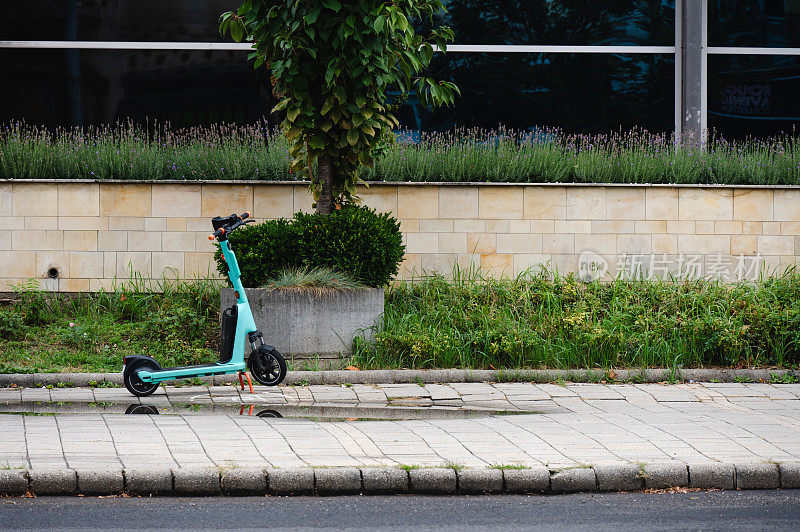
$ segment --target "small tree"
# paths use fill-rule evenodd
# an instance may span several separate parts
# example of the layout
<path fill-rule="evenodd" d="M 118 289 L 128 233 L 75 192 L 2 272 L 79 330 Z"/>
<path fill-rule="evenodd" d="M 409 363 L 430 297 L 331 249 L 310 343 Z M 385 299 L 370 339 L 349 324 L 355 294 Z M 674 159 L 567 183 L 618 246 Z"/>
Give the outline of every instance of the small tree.
<path fill-rule="evenodd" d="M 360 167 L 372 165 L 394 139 L 391 129 L 399 125 L 386 101 L 386 91 L 395 87 L 405 97 L 413 87 L 423 104 L 435 106 L 453 103 L 458 90 L 454 84 L 416 75 L 430 64 L 435 46 L 443 52 L 454 37 L 452 31 L 444 26 L 432 30 L 426 38 L 417 34 L 409 21 L 423 17 L 433 22 L 433 15 L 445 11 L 442 0 L 244 0 L 236 12 L 227 12 L 220 16 L 220 33 L 229 32 L 235 41 L 250 40 L 255 51 L 249 55 L 256 69 L 264 65 L 270 70 L 274 91 L 281 100 L 273 109 L 287 111 L 283 124 L 287 137 L 293 141 L 291 172 L 309 178 L 318 213 L 327 214 L 338 204 L 354 200 Z M 315 162 L 318 171 L 311 172 Z"/>

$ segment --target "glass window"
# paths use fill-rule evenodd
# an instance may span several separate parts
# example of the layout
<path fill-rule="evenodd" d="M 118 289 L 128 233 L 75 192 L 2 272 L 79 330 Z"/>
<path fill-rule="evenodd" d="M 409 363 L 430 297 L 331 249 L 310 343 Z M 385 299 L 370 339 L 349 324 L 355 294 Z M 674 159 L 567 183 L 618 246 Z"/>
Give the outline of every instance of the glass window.
<path fill-rule="evenodd" d="M 428 110 L 412 97 L 398 115 L 403 125 L 412 130 L 439 131 L 457 127 L 497 128 L 500 124 L 517 129 L 531 129 L 539 127 L 558 127 L 572 133 L 598 133 L 640 126 L 656 133 L 674 130 L 674 56 L 670 54 L 534 54 L 462 53 L 450 52 L 443 58 L 439 55 L 434 61 L 430 73 L 434 78 L 453 80 L 462 91 L 454 107 Z"/>
<path fill-rule="evenodd" d="M 175 127 L 206 125 L 217 122 L 252 123 L 268 113 L 275 103 L 266 70 L 254 71 L 243 52 L 214 51 L 42 50 L 1 49 L 0 54 L 0 68 L 5 74 L 5 82 L 0 85 L 0 122 L 23 119 L 31 123 L 53 127 L 83 124 L 102 124 L 127 119 L 169 121 Z M 269 122 L 277 123 L 276 115 L 272 115 Z"/>
<path fill-rule="evenodd" d="M 765 137 L 800 131 L 800 101 L 797 97 L 800 92 L 800 56 L 726 55 L 711 55 L 708 60 L 709 82 L 708 114 L 709 128 L 724 138 Z"/>
<path fill-rule="evenodd" d="M 449 0 L 448 13 L 438 21 L 449 26 L 455 31 L 455 44 L 541 44 L 564 45 L 674 45 L 675 0 Z"/>
<path fill-rule="evenodd" d="M 710 46 L 773 47 L 800 47 L 800 0 L 708 0 L 708 26 L 709 36 L 708 41 Z"/>
<path fill-rule="evenodd" d="M 27 0 L 18 2 L 5 2 L 14 6 L 3 9 L 3 15 L 0 19 L 0 34 L 3 40 L 163 41 L 214 42 L 223 41 L 218 32 L 218 20 L 221 13 L 237 8 L 241 2 L 237 0 Z"/>

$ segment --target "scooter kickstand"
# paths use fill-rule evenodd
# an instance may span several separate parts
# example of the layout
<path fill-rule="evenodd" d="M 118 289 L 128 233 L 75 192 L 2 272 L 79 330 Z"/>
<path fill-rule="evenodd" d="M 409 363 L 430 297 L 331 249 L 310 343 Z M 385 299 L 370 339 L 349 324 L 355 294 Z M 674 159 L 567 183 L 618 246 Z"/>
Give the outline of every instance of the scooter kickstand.
<path fill-rule="evenodd" d="M 247 379 L 248 384 L 251 394 L 255 393 L 252 386 L 252 382 L 250 377 L 248 373 L 240 371 L 238 375 L 241 386 L 241 390 L 243 391 L 244 389 L 243 374 Z"/>

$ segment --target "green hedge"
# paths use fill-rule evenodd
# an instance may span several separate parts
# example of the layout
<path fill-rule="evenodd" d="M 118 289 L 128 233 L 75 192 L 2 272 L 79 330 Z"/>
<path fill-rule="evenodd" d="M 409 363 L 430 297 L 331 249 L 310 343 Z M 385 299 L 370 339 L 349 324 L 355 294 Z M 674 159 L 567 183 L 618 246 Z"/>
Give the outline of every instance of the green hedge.
<path fill-rule="evenodd" d="M 347 205 L 326 216 L 297 212 L 292 221 L 282 220 L 273 220 L 240 228 L 229 236 L 229 241 L 236 254 L 242 273 L 242 282 L 245 287 L 257 287 L 265 285 L 269 279 L 277 277 L 282 270 L 304 266 L 312 268 L 327 267 L 346 273 L 356 281 L 368 286 L 377 287 L 386 285 L 397 273 L 405 251 L 398 221 L 386 213 L 377 213 L 373 210 L 362 206 Z M 215 256 L 219 273 L 225 275 L 228 267 L 222 259 L 221 251 L 217 249 Z"/>

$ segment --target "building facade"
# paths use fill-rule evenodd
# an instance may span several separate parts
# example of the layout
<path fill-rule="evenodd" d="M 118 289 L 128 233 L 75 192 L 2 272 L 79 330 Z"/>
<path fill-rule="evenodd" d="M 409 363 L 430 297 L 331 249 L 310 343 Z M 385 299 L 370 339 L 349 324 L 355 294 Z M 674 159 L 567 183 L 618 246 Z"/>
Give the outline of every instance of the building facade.
<path fill-rule="evenodd" d="M 439 21 L 453 27 L 456 38 L 447 55 L 435 57 L 430 75 L 455 81 L 463 92 L 454 108 L 427 110 L 412 97 L 399 113 L 403 126 L 416 132 L 466 127 L 532 129 L 552 127 L 578 133 L 599 133 L 641 127 L 650 131 L 687 133 L 710 129 L 726 139 L 791 133 L 800 121 L 800 0 L 581 0 L 449 0 L 449 12 Z M 217 32 L 218 15 L 239 5 L 238 0 L 33 0 L 6 7 L 0 25 L 0 64 L 5 82 L 0 87 L 0 121 L 20 120 L 52 127 L 153 120 L 183 127 L 221 122 L 250 123 L 265 118 L 271 126 L 279 123 L 281 117 L 267 115 L 274 101 L 266 71 L 254 71 L 247 61 L 247 46 L 224 41 Z"/>

